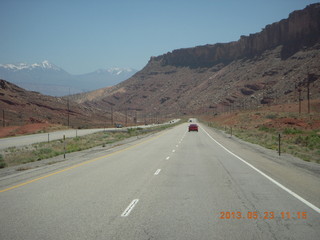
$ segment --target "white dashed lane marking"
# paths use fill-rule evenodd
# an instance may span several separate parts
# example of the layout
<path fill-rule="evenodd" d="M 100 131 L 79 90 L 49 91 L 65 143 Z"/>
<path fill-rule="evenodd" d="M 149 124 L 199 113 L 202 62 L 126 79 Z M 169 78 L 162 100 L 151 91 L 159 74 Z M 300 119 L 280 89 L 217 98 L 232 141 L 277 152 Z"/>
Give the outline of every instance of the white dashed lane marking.
<path fill-rule="evenodd" d="M 133 209 L 137 203 L 138 203 L 139 199 L 134 199 L 125 210 L 121 215 L 121 217 L 127 217 Z"/>

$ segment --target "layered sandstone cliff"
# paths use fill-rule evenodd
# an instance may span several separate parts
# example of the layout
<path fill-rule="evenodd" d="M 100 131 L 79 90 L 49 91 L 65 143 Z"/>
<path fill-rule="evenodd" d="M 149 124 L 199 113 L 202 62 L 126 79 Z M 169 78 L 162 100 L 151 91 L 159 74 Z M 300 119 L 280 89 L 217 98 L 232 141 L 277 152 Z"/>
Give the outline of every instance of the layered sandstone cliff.
<path fill-rule="evenodd" d="M 207 45 L 183 49 L 179 49 L 157 57 L 152 57 L 150 61 L 160 61 L 162 65 L 184 66 L 193 68 L 204 67 L 211 67 L 219 63 L 228 63 L 236 59 L 255 56 L 260 54 L 266 50 L 282 45 L 281 58 L 285 59 L 291 56 L 303 47 L 309 47 L 320 41 L 320 3 L 308 5 L 304 10 L 295 11 L 289 15 L 289 18 L 280 21 L 266 26 L 261 32 L 247 36 L 241 36 L 239 41 L 227 43 L 220 43 L 212 45 Z"/>

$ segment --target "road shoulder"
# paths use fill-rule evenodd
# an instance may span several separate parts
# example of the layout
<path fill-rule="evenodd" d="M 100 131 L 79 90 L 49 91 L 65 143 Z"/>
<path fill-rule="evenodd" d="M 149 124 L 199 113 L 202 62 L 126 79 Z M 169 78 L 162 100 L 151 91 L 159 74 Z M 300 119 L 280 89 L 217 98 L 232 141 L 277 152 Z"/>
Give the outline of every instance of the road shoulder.
<path fill-rule="evenodd" d="M 217 141 L 230 151 L 234 153 L 264 173 L 310 202 L 320 208 L 320 164 L 307 162 L 288 154 L 282 154 L 280 157 L 277 152 L 272 150 L 261 147 L 261 146 L 249 143 L 237 138 L 237 137 L 228 135 L 221 131 L 202 125 L 201 126 Z"/>

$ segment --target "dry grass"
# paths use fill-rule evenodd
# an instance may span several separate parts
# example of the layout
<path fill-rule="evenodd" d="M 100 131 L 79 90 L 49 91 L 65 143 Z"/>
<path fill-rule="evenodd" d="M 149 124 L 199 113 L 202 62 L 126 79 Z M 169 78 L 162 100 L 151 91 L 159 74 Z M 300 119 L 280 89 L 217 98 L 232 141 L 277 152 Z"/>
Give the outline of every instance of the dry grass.
<path fill-rule="evenodd" d="M 172 126 L 172 125 L 151 128 L 147 130 L 139 129 L 128 129 L 128 131 L 118 132 L 101 132 L 79 137 L 66 139 L 66 142 L 59 140 L 34 144 L 27 146 L 16 148 L 18 147 L 11 147 L 6 149 L 2 151 L 2 154 L 0 154 L 0 167 L 5 168 L 3 167 L 14 166 L 31 162 L 39 161 L 43 159 L 51 158 L 65 153 L 69 153 L 83 150 L 98 146 L 104 147 L 108 144 L 114 143 L 133 136 L 137 136 L 145 134 L 151 131 L 156 132 Z M 21 171 L 25 169 L 22 166 Z"/>
<path fill-rule="evenodd" d="M 231 134 L 231 127 L 232 129 L 232 134 L 239 138 L 252 143 L 260 145 L 273 150 L 278 151 L 279 133 L 281 137 L 281 152 L 289 153 L 306 161 L 320 163 L 320 117 L 317 115 L 302 115 L 290 113 L 269 112 L 263 111 L 257 112 L 250 111 L 246 112 L 240 112 L 214 118 L 206 119 L 205 120 L 208 125 L 225 131 L 226 133 Z"/>
<path fill-rule="evenodd" d="M 66 139 L 65 143 L 61 140 L 52 141 L 48 143 L 46 142 L 34 144 L 27 146 L 19 148 L 12 147 L 5 150 L 3 155 L 6 166 L 13 166 L 30 162 L 34 162 L 64 154 L 64 152 L 69 153 L 83 150 L 94 147 L 96 146 L 114 142 L 114 141 L 123 139 L 126 136 L 122 133 L 105 133 L 102 132 L 80 137 Z"/>

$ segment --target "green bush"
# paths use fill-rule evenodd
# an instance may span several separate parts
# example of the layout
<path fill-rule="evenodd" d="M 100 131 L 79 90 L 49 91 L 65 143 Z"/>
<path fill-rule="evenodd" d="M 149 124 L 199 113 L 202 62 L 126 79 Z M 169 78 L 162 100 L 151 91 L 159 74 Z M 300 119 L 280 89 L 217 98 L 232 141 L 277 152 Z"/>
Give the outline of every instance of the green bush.
<path fill-rule="evenodd" d="M 136 129 L 134 128 L 128 128 L 128 130 L 127 130 L 130 135 L 134 135 L 136 133 Z"/>
<path fill-rule="evenodd" d="M 306 136 L 306 143 L 308 148 L 311 149 L 320 149 L 320 136 L 316 134 L 311 134 L 313 135 Z"/>
<path fill-rule="evenodd" d="M 298 136 L 298 138 L 297 136 L 294 142 L 295 144 L 299 144 L 300 145 L 305 143 L 304 138 L 302 136 Z"/>
<path fill-rule="evenodd" d="M 270 119 L 274 119 L 278 118 L 278 115 L 276 114 L 269 114 L 268 116 L 267 114 L 265 118 Z"/>
<path fill-rule="evenodd" d="M 0 168 L 5 168 L 6 166 L 6 162 L 5 164 L 4 159 L 2 155 L 0 153 Z"/>
<path fill-rule="evenodd" d="M 259 127 L 259 131 L 270 132 L 274 132 L 275 130 L 276 129 L 272 128 L 266 126 L 262 125 Z"/>
<path fill-rule="evenodd" d="M 303 133 L 302 130 L 297 129 L 293 128 L 286 128 L 283 130 L 283 134 L 302 134 Z"/>
<path fill-rule="evenodd" d="M 301 136 L 301 135 L 297 137 L 296 138 L 294 142 L 297 144 L 304 146 L 312 150 L 315 149 L 320 149 L 320 136 L 314 133 L 306 136 Z"/>
<path fill-rule="evenodd" d="M 69 153 L 77 151 L 80 151 L 81 149 L 81 147 L 77 144 L 67 144 L 66 148 L 66 152 Z"/>

